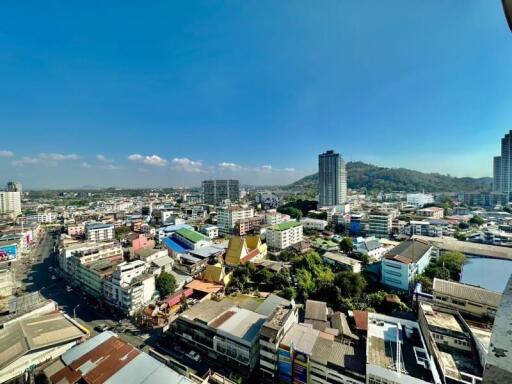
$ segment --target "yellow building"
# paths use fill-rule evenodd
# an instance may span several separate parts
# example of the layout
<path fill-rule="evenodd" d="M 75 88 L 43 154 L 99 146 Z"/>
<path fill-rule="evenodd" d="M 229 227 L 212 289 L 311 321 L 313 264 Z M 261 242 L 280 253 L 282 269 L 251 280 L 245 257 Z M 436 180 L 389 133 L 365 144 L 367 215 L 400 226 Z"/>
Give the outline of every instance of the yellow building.
<path fill-rule="evenodd" d="M 226 253 L 225 260 L 226 265 L 235 266 L 251 261 L 256 258 L 264 258 L 267 253 L 267 249 L 266 244 L 262 244 L 259 236 L 253 236 L 241 237 L 237 236 L 230 239 Z"/>

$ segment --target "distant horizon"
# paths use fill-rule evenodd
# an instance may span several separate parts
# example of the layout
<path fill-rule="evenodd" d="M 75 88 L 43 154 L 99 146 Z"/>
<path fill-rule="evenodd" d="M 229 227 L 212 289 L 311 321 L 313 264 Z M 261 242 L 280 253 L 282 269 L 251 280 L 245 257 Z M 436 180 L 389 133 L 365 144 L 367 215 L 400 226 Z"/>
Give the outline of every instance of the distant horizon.
<path fill-rule="evenodd" d="M 409 0 L 398 0 L 391 6 L 383 2 L 343 2 L 327 0 L 319 4 L 301 0 L 291 2 L 259 1 L 212 3 L 156 0 L 142 7 L 114 0 L 104 4 L 80 5 L 60 0 L 49 3 L 14 3 L 3 7 L 0 16 L 0 123 L 2 138 L 0 145 L 0 181 L 15 179 L 32 188 L 66 189 L 84 185 L 132 187 L 171 185 L 176 187 L 197 185 L 203 177 L 233 178 L 255 185 L 285 185 L 316 171 L 318 153 L 334 148 L 346 161 L 357 160 L 385 167 L 411 169 L 463 177 L 487 177 L 493 173 L 493 157 L 499 153 L 501 137 L 512 128 L 512 39 L 500 2 L 461 2 L 440 0 L 412 4 Z"/>

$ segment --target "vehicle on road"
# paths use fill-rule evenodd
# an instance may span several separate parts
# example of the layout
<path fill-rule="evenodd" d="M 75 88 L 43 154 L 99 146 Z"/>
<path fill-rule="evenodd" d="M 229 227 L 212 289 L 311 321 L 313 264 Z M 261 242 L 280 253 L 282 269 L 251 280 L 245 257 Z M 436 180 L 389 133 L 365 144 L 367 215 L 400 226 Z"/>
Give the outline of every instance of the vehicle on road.
<path fill-rule="evenodd" d="M 107 330 L 109 330 L 109 326 L 106 324 L 100 324 L 94 327 L 95 332 L 96 331 L 99 332 L 103 332 Z"/>
<path fill-rule="evenodd" d="M 51 278 L 51 280 L 56 280 L 56 276 L 54 275 L 52 275 Z"/>
<path fill-rule="evenodd" d="M 68 286 L 66 286 L 66 292 L 68 292 L 68 293 L 73 291 L 72 287 Z"/>
<path fill-rule="evenodd" d="M 201 361 L 201 357 L 196 351 L 192 350 L 185 355 L 197 362 L 199 362 Z"/>

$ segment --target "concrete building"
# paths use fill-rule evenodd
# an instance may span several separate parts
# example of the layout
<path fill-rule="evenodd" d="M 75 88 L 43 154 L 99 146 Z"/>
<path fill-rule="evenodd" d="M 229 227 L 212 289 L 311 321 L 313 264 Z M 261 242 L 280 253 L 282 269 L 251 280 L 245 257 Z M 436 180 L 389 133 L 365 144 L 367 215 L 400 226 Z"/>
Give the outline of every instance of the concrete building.
<path fill-rule="evenodd" d="M 482 363 L 486 358 L 485 347 L 480 345 L 478 339 L 473 336 L 473 331 L 463 318 L 458 312 L 431 305 L 427 303 L 419 302 L 418 321 L 429 353 L 434 357 L 438 371 L 445 383 L 472 384 L 478 384 L 482 382 L 483 367 Z"/>
<path fill-rule="evenodd" d="M 440 306 L 458 311 L 463 314 L 478 318 L 494 318 L 498 309 L 502 296 L 500 293 L 493 292 L 483 288 L 472 285 L 434 278 L 432 290 L 434 303 L 438 306 Z"/>
<path fill-rule="evenodd" d="M 374 209 L 369 212 L 368 217 L 368 235 L 373 236 L 377 238 L 388 238 L 392 231 L 393 218 L 394 219 L 398 213 L 394 210 L 384 209 Z"/>
<path fill-rule="evenodd" d="M 308 229 L 312 230 L 321 231 L 325 230 L 328 224 L 328 221 L 319 219 L 310 218 L 306 217 L 301 219 L 300 222 L 303 225 L 304 229 Z"/>
<path fill-rule="evenodd" d="M 266 211 L 264 214 L 264 224 L 268 225 L 272 225 L 279 224 L 285 221 L 289 221 L 291 218 L 289 215 L 283 214 L 274 210 L 270 211 Z"/>
<path fill-rule="evenodd" d="M 217 224 L 219 228 L 219 232 L 222 234 L 233 234 L 236 224 L 241 220 L 254 217 L 254 209 L 249 207 L 245 208 L 241 206 L 231 206 L 224 208 L 220 208 L 217 213 Z"/>
<path fill-rule="evenodd" d="M 430 355 L 417 322 L 396 318 L 375 313 L 368 313 L 368 322 L 366 354 L 366 384 L 425 384 L 429 383 L 436 384 L 441 384 L 442 382 L 433 357 Z"/>
<path fill-rule="evenodd" d="M 173 332 L 189 345 L 216 357 L 218 361 L 223 361 L 232 368 L 248 372 L 252 371 L 260 359 L 260 352 L 259 339 L 260 329 L 266 320 L 266 316 L 237 306 L 232 300 L 225 300 L 220 301 L 206 300 L 195 305 L 181 314 L 175 322 Z"/>
<path fill-rule="evenodd" d="M 57 217 L 57 215 L 53 212 L 37 212 L 39 213 L 31 214 L 27 215 L 26 218 L 28 222 L 47 223 L 52 223 L 56 221 Z"/>
<path fill-rule="evenodd" d="M 73 237 L 80 236 L 85 234 L 85 224 L 81 223 L 81 224 L 68 225 L 67 227 L 67 231 L 68 235 Z"/>
<path fill-rule="evenodd" d="M 207 236 L 211 239 L 216 239 L 219 235 L 219 230 L 218 226 L 210 224 L 206 224 L 201 227 L 201 232 Z"/>
<path fill-rule="evenodd" d="M 419 216 L 424 217 L 436 219 L 442 219 L 444 216 L 444 209 L 440 207 L 426 207 L 428 208 L 423 208 L 418 210 L 417 213 Z"/>
<path fill-rule="evenodd" d="M 266 236 L 266 241 L 269 249 L 279 251 L 287 248 L 303 240 L 303 226 L 299 223 L 295 221 L 282 222 L 283 223 L 272 226 L 267 229 Z"/>
<path fill-rule="evenodd" d="M 109 260 L 102 260 L 87 264 L 83 264 L 77 263 L 74 278 L 74 283 L 82 288 L 88 294 L 98 300 L 103 299 L 103 283 L 111 276 L 119 261 L 113 262 Z"/>
<path fill-rule="evenodd" d="M 22 186 L 21 182 L 13 181 L 9 181 L 6 186 L 6 191 L 9 192 L 19 192 L 21 195 L 22 193 Z"/>
<path fill-rule="evenodd" d="M 71 318 L 59 312 L 38 315 L 13 322 L 0 330 L 0 381 L 4 383 L 16 378 L 46 362 L 57 358 L 77 344 L 88 337 L 88 332 Z"/>
<path fill-rule="evenodd" d="M 432 251 L 433 247 L 427 242 L 417 240 L 407 240 L 401 243 L 383 256 L 381 267 L 382 283 L 396 289 L 407 291 L 411 289 L 417 274 L 421 274 L 430 262 L 432 255 Z"/>
<path fill-rule="evenodd" d="M 334 206 L 343 205 L 347 199 L 347 175 L 344 161 L 340 154 L 337 153 L 332 150 L 329 150 L 319 155 L 319 207 L 330 206 Z"/>
<path fill-rule="evenodd" d="M 264 380 L 271 382 L 275 382 L 278 370 L 278 351 L 281 341 L 293 325 L 298 323 L 299 313 L 299 307 L 292 302 L 288 305 L 282 305 L 277 307 L 270 315 L 262 326 L 260 332 L 260 368 Z"/>
<path fill-rule="evenodd" d="M 430 194 L 420 193 L 408 193 L 406 197 L 407 205 L 412 206 L 418 208 L 422 208 L 424 205 L 429 204 L 434 202 L 434 196 Z"/>
<path fill-rule="evenodd" d="M 232 203 L 238 202 L 240 199 L 240 193 L 239 180 L 207 180 L 202 182 L 204 204 L 215 205 L 220 203 L 226 200 L 228 200 Z"/>
<path fill-rule="evenodd" d="M 280 343 L 277 353 L 277 364 L 278 368 L 276 375 L 279 383 L 301 383 L 324 384 L 332 383 L 351 384 L 365 383 L 365 369 L 364 350 L 357 345 L 347 340 L 337 340 L 331 335 L 313 328 L 310 324 L 293 324 Z"/>
<path fill-rule="evenodd" d="M 4 214 L 9 215 L 14 218 L 22 213 L 21 206 L 21 193 L 19 192 L 4 191 L 0 191 L 0 214 Z"/>
<path fill-rule="evenodd" d="M 104 281 L 103 288 L 103 295 L 106 301 L 111 305 L 123 311 L 128 315 L 133 315 L 136 311 L 141 309 L 148 304 L 154 298 L 155 292 L 155 276 L 147 273 L 147 264 L 139 259 L 131 262 L 124 262 L 117 265 L 110 278 Z"/>
<path fill-rule="evenodd" d="M 234 228 L 234 234 L 239 236 L 243 236 L 252 233 L 259 232 L 263 222 L 263 216 L 254 216 L 252 217 L 244 218 L 237 221 Z"/>
<path fill-rule="evenodd" d="M 64 273 L 64 277 L 68 278 L 72 282 L 75 280 L 76 276 L 75 276 L 78 265 L 84 265 L 103 260 L 108 260 L 112 262 L 117 262 L 122 261 L 124 252 L 120 243 L 110 242 L 100 244 L 96 243 L 85 245 L 87 246 L 82 247 L 77 244 L 76 247 L 67 248 L 65 252 L 60 254 L 59 259 L 59 266 Z"/>
<path fill-rule="evenodd" d="M 105 241 L 114 239 L 114 227 L 112 224 L 96 223 L 88 224 L 85 227 L 86 236 L 88 241 L 94 241 L 98 242 L 101 241 Z"/>
<path fill-rule="evenodd" d="M 203 234 L 193 230 L 185 228 L 182 228 L 173 233 L 172 238 L 188 249 L 194 250 L 203 247 L 211 245 L 212 243 L 211 239 Z"/>
<path fill-rule="evenodd" d="M 482 384 L 491 384 L 512 383 L 512 338 L 511 334 L 512 314 L 512 276 L 506 285 L 495 319 L 493 327 L 489 351 L 487 356 Z"/>

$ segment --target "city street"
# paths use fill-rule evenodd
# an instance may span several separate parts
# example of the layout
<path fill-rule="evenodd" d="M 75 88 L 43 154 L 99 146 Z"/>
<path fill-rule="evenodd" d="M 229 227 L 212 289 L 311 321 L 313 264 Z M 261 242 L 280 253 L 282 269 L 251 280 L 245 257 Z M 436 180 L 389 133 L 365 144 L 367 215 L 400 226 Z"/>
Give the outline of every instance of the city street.
<path fill-rule="evenodd" d="M 39 290 L 42 296 L 55 301 L 63 312 L 72 317 L 90 331 L 93 336 L 97 333 L 94 328 L 100 325 L 106 325 L 115 332 L 119 334 L 120 338 L 136 347 L 140 347 L 142 344 L 153 343 L 155 339 L 143 333 L 126 319 L 119 319 L 119 315 L 102 310 L 85 294 L 75 289 L 68 293 L 66 289 L 67 282 L 59 277 L 53 270 L 58 267 L 58 235 L 52 232 L 48 232 L 35 249 L 21 261 L 25 267 L 18 270 L 23 290 L 27 292 L 34 292 Z"/>

